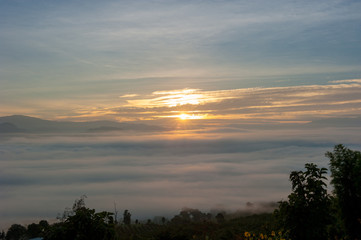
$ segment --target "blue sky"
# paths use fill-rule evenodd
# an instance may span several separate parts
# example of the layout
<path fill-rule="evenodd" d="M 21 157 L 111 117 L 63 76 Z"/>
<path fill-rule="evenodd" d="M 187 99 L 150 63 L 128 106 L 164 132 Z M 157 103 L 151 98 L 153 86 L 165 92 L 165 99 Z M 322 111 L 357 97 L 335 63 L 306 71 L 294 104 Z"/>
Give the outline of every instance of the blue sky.
<path fill-rule="evenodd" d="M 359 1 L 210 1 L 7 1 L 1 1 L 0 66 L 1 96 L 1 115 L 24 114 L 54 119 L 59 115 L 64 116 L 80 106 L 99 105 L 121 106 L 118 96 L 131 93 L 144 94 L 159 90 L 198 88 L 207 90 L 236 89 L 247 87 L 260 87 L 317 84 L 324 84 L 328 81 L 361 78 L 360 13 L 361 5 Z"/>

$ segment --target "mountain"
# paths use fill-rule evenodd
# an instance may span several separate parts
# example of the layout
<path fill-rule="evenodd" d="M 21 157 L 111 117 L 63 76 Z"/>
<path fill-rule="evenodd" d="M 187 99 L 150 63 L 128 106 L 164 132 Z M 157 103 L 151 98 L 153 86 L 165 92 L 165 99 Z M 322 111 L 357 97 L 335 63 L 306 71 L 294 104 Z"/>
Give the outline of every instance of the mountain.
<path fill-rule="evenodd" d="M 14 115 L 12 116 L 0 117 L 0 133 L 9 133 L 20 132 L 39 133 L 64 132 L 71 133 L 82 133 L 118 131 L 141 131 L 145 132 L 158 131 L 163 131 L 167 129 L 157 126 L 144 124 L 122 123 L 110 121 L 77 122 L 57 121 L 53 121 L 32 117 L 20 115 Z"/>
<path fill-rule="evenodd" d="M 15 125 L 11 123 L 5 122 L 0 122 L 0 133 L 11 133 L 24 132 L 24 130 L 19 128 Z"/>

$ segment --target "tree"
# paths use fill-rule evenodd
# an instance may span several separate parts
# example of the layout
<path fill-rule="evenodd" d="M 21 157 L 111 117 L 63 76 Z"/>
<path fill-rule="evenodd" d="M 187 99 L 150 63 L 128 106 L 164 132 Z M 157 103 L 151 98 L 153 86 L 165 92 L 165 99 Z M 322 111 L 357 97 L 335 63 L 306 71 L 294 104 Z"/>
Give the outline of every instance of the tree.
<path fill-rule="evenodd" d="M 45 236 L 45 240 L 65 240 L 69 239 L 80 240 L 110 240 L 115 238 L 114 223 L 113 213 L 103 211 L 103 212 L 96 213 L 94 209 L 90 209 L 85 206 L 84 198 L 83 196 L 80 200 L 76 200 L 73 206 L 73 210 L 64 221 L 53 225 L 49 230 Z"/>
<path fill-rule="evenodd" d="M 13 224 L 8 230 L 6 234 L 5 240 L 14 240 L 25 239 L 26 237 L 26 228 L 23 226 L 19 224 Z"/>
<path fill-rule="evenodd" d="M 341 214 L 346 232 L 351 239 L 361 239 L 361 152 L 351 150 L 340 144 L 335 146 L 333 152 L 327 152 L 326 155 L 330 160 L 331 177 L 332 177 L 331 183 L 334 187 L 334 192 L 337 198 L 338 205 L 341 211 Z"/>
<path fill-rule="evenodd" d="M 197 222 L 201 222 L 206 221 L 211 219 L 211 215 L 207 214 L 204 213 L 197 209 L 189 208 L 183 208 L 179 214 L 173 217 L 171 221 L 175 223 L 175 222 L 184 223 Z"/>
<path fill-rule="evenodd" d="M 49 223 L 45 220 L 41 220 L 40 222 L 39 220 L 39 225 L 42 232 L 46 232 L 49 227 Z"/>
<path fill-rule="evenodd" d="M 27 237 L 31 238 L 42 237 L 43 237 L 45 232 L 47 231 L 49 227 L 49 223 L 45 220 L 40 220 L 38 224 L 34 223 L 28 225 L 27 228 Z"/>
<path fill-rule="evenodd" d="M 306 171 L 295 171 L 291 172 L 290 177 L 293 192 L 288 197 L 288 201 L 280 202 L 279 209 L 274 212 L 284 230 L 288 230 L 291 238 L 297 240 L 302 239 L 327 239 L 327 233 L 326 228 L 330 221 L 329 209 L 330 203 L 330 198 L 327 193 L 325 181 L 327 177 L 323 176 L 327 173 L 327 168 L 318 168 L 316 164 L 309 163 L 305 165 Z"/>
<path fill-rule="evenodd" d="M 225 222 L 225 218 L 223 214 L 222 213 L 218 213 L 215 217 L 218 224 L 221 224 Z"/>
<path fill-rule="evenodd" d="M 31 238 L 39 237 L 41 233 L 41 228 L 39 224 L 32 223 L 27 226 L 27 235 L 30 239 Z"/>
<path fill-rule="evenodd" d="M 125 210 L 123 214 L 123 223 L 126 225 L 130 225 L 131 223 L 131 215 L 129 211 L 127 210 Z"/>

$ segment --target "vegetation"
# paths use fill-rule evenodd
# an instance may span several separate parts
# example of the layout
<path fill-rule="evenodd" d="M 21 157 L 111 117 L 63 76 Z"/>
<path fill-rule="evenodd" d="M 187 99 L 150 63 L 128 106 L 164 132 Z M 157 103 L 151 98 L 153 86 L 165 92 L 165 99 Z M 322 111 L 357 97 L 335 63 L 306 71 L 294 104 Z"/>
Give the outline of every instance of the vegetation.
<path fill-rule="evenodd" d="M 0 239 L 12 240 L 25 239 L 33 238 L 38 237 L 43 237 L 46 232 L 48 231 L 50 226 L 46 220 L 42 220 L 37 224 L 33 223 L 27 226 L 27 228 L 21 225 L 17 224 L 13 224 L 8 230 L 6 234 L 3 230 L 0 234 Z"/>
<path fill-rule="evenodd" d="M 328 193 L 327 195 L 326 183 L 323 181 L 327 179 L 324 175 L 328 172 L 326 168 L 319 168 L 314 164 L 305 164 L 306 171 L 293 171 L 290 175 L 290 179 L 292 183 L 292 188 L 293 192 L 288 196 L 289 201 L 280 202 L 279 209 L 275 211 L 282 228 L 288 230 L 289 234 L 292 239 L 327 239 L 327 232 L 326 230 L 331 218 L 329 211 L 331 202 Z"/>
<path fill-rule="evenodd" d="M 113 213 L 103 211 L 103 212 L 96 213 L 94 209 L 90 209 L 85 206 L 84 200 L 85 196 L 82 196 L 80 200 L 76 200 L 73 206 L 72 211 L 68 212 L 66 211 L 63 216 L 66 216 L 65 221 L 64 220 L 60 223 L 54 224 L 44 236 L 44 239 L 55 240 L 66 240 L 70 239 L 79 240 L 108 240 L 115 239 L 115 228 L 114 222 Z"/>
<path fill-rule="evenodd" d="M 115 214 L 108 212 L 98 212 L 85 206 L 85 195 L 76 201 L 71 209 L 66 209 L 59 218 L 59 222 L 50 225 L 45 220 L 25 226 L 14 224 L 6 232 L 0 232 L 0 239 L 13 240 L 40 237 L 46 240 L 62 240 L 68 239 L 81 240 L 85 239 L 92 240 L 186 240 L 190 239 L 199 240 L 252 240 L 261 239 L 274 240 L 291 239 L 295 240 L 332 239 L 361 239 L 361 155 L 359 151 L 353 151 L 341 145 L 337 145 L 332 152 L 327 152 L 326 156 L 330 159 L 331 183 L 334 187 L 333 195 L 327 193 L 326 177 L 327 169 L 319 167 L 312 163 L 305 164 L 305 171 L 293 171 L 290 175 L 292 190 L 287 201 L 281 201 L 274 213 L 269 213 L 232 217 L 223 211 L 215 214 L 204 213 L 197 209 L 186 208 L 181 210 L 179 214 L 168 220 L 164 217 L 159 217 L 159 221 L 154 222 L 150 220 L 141 223 L 137 220 L 132 223 L 131 214 L 127 209 L 123 213 L 123 220 L 118 222 L 116 208 Z"/>

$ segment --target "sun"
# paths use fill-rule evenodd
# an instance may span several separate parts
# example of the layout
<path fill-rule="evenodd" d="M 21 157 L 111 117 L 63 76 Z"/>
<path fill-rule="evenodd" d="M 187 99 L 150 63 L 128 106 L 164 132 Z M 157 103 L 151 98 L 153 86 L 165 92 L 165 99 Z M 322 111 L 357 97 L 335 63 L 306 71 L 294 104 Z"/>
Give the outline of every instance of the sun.
<path fill-rule="evenodd" d="M 180 114 L 178 117 L 179 119 L 184 120 L 189 119 L 190 115 L 186 114 Z"/>
<path fill-rule="evenodd" d="M 177 116 L 177 117 L 182 120 L 197 119 L 201 119 L 205 117 L 201 115 L 196 115 L 192 114 L 192 115 L 184 113 L 181 114 Z"/>

